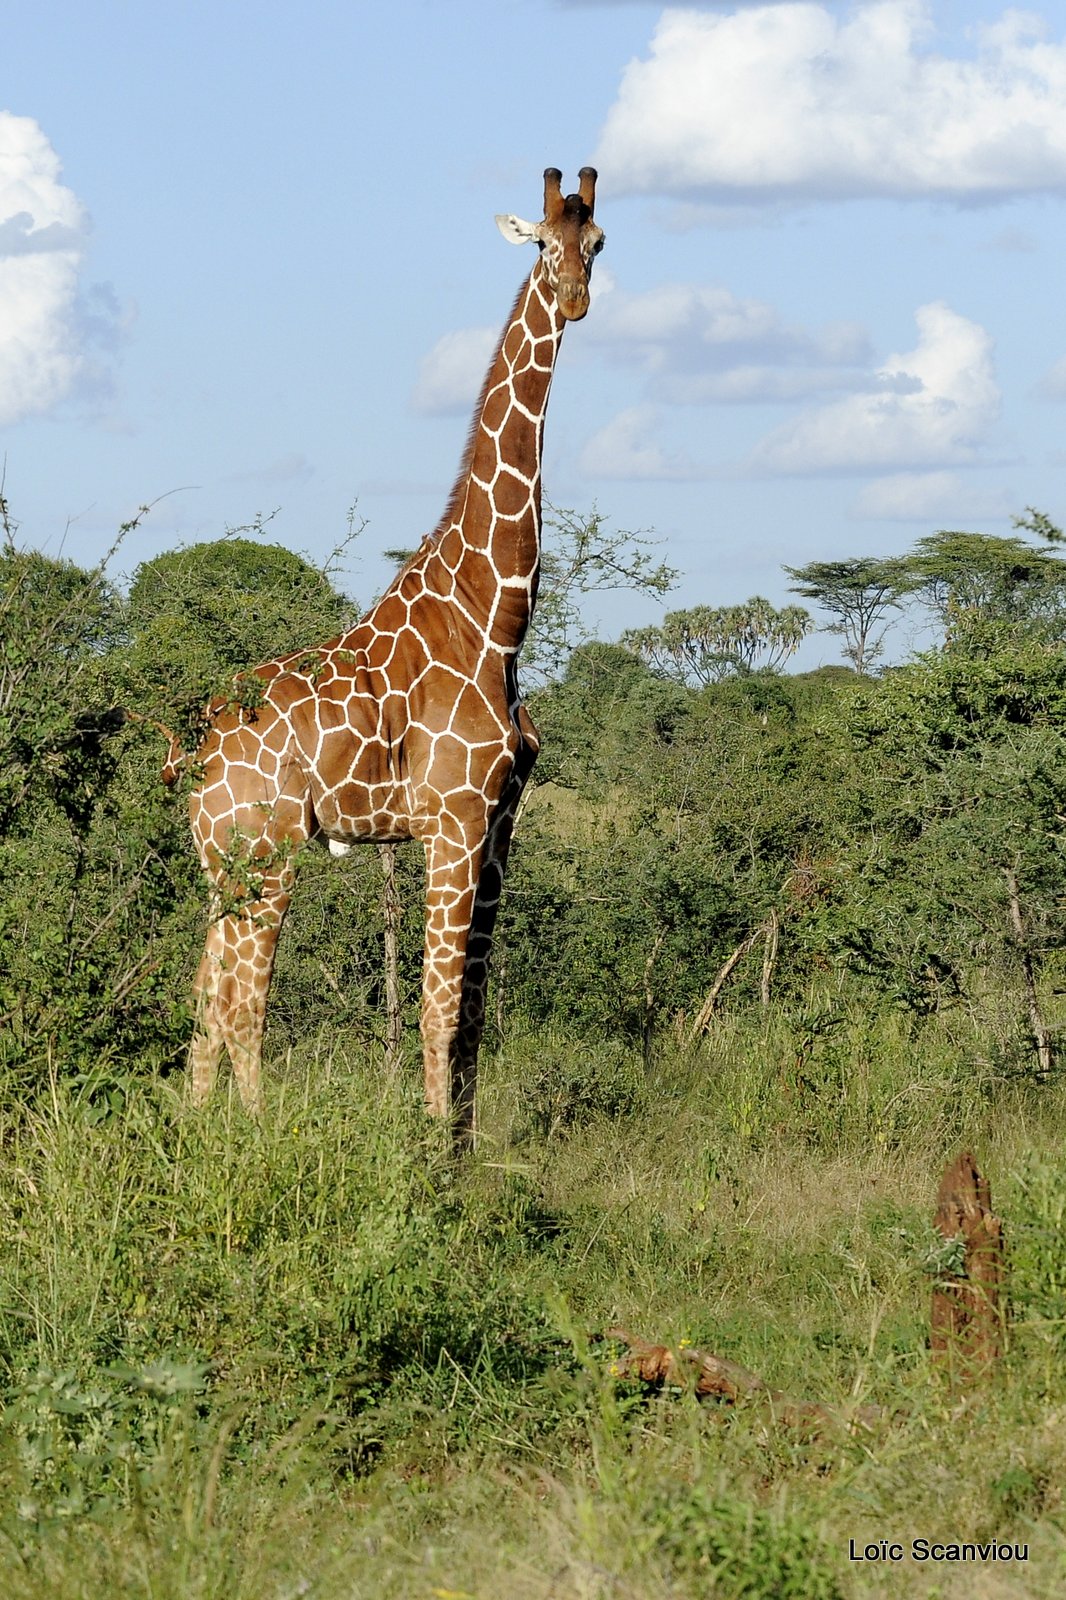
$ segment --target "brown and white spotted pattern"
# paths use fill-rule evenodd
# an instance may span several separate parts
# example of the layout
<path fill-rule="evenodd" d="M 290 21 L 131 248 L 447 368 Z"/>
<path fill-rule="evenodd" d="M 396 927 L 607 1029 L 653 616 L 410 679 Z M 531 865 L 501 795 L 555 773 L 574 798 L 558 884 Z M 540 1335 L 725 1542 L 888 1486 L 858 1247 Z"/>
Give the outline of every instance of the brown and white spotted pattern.
<path fill-rule="evenodd" d="M 199 778 L 191 799 L 191 822 L 202 862 L 214 885 L 214 915 L 195 983 L 197 1021 L 190 1057 L 193 1100 L 200 1104 L 210 1092 L 224 1048 L 229 1051 L 243 1103 L 255 1115 L 261 1107 L 259 1068 L 265 1010 L 278 935 L 292 892 L 299 846 L 319 834 L 336 854 L 359 842 L 419 838 L 426 850 L 427 882 L 422 1030 L 427 1107 L 432 1114 L 452 1117 L 459 1142 L 473 1139 L 477 1053 L 483 1026 L 491 941 L 518 799 L 536 757 L 538 736 L 519 698 L 515 664 L 536 599 L 539 563 L 542 428 L 564 324 L 588 311 L 588 273 L 604 238 L 593 217 L 596 172 L 585 167 L 577 194 L 563 198 L 559 171 L 546 171 L 544 222 L 496 218 L 505 238 L 538 243 L 540 256 L 518 297 L 487 374 L 462 466 L 443 519 L 357 627 L 323 646 L 258 666 L 263 698 L 251 711 L 216 701 L 198 758 Z"/>

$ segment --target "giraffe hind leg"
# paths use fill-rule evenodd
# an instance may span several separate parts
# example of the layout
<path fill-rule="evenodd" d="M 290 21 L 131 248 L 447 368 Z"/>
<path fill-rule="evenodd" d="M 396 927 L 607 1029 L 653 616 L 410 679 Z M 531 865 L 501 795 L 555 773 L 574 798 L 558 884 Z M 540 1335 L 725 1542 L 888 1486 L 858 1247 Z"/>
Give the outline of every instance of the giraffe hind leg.
<path fill-rule="evenodd" d="M 206 757 L 201 785 L 191 801 L 191 821 L 202 864 L 212 886 L 212 926 L 196 981 L 197 1025 L 190 1054 L 193 1099 L 199 1104 L 210 1092 L 223 1050 L 228 1051 L 244 1108 L 254 1117 L 261 1113 L 260 1060 L 267 999 L 279 930 L 291 898 L 297 853 L 313 827 L 307 776 L 292 749 L 265 745 L 263 729 L 241 724 L 219 735 L 217 747 Z"/>

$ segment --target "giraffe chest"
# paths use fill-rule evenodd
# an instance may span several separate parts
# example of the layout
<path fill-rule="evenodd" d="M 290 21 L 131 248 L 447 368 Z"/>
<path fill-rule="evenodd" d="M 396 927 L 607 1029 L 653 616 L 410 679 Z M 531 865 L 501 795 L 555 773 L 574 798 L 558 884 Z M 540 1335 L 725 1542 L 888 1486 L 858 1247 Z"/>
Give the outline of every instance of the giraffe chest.
<path fill-rule="evenodd" d="M 408 723 L 404 698 L 386 693 L 380 696 L 350 691 L 345 694 L 319 694 L 304 716 L 294 719 L 316 819 L 329 838 L 341 841 L 409 836 L 406 818 L 410 811 Z"/>
<path fill-rule="evenodd" d="M 320 684 L 317 694 L 290 709 L 289 718 L 297 734 L 317 825 L 333 843 L 425 837 L 435 830 L 443 813 L 474 817 L 493 810 L 512 765 L 516 731 L 504 693 L 439 666 L 402 691 L 379 682 L 360 686 L 358 671 L 349 680 Z"/>

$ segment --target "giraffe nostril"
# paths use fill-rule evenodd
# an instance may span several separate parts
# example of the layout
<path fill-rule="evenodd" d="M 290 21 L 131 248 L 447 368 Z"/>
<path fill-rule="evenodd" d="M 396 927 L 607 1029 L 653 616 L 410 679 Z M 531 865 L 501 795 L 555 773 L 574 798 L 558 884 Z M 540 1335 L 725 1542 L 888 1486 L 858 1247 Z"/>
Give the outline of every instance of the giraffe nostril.
<path fill-rule="evenodd" d="M 557 296 L 560 308 L 568 319 L 577 320 L 587 311 L 589 304 L 589 292 L 587 284 L 584 280 L 573 278 L 562 278 L 558 284 Z"/>
<path fill-rule="evenodd" d="M 558 286 L 557 297 L 560 310 L 567 320 L 580 320 L 589 310 L 589 292 L 587 284 L 583 279 L 561 279 Z"/>

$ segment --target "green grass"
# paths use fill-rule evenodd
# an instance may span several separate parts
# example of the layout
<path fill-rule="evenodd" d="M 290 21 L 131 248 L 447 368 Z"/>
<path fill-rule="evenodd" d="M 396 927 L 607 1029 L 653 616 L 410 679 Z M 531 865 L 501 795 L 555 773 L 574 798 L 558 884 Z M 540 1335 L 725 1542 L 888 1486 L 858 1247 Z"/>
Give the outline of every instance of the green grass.
<path fill-rule="evenodd" d="M 458 1169 L 420 1111 L 416 1069 L 399 1085 L 352 1047 L 272 1063 L 265 1127 L 253 1129 L 227 1093 L 198 1115 L 184 1107 L 178 1080 L 127 1086 L 125 1100 L 48 1082 L 31 1104 L 6 1094 L 0 1118 L 0 1359 L 7 1402 L 0 1437 L 0 1594 L 21 1600 L 442 1596 L 626 1600 L 698 1596 L 1058 1596 L 1066 1582 L 1066 1172 L 1064 1088 L 997 1079 L 939 1025 L 914 1038 L 901 1024 L 813 1012 L 790 1022 L 779 1013 L 723 1023 L 694 1057 L 664 1046 L 650 1073 L 614 1045 L 520 1036 L 485 1062 L 480 1152 Z M 1009 1353 L 996 1382 L 966 1395 L 946 1391 L 927 1356 L 930 1220 L 941 1166 L 965 1144 L 988 1174 L 1010 1246 L 1015 1309 Z M 653 1340 L 691 1342 L 744 1364 L 796 1398 L 881 1405 L 887 1420 L 872 1433 L 797 1437 L 753 1403 L 730 1408 L 622 1382 L 610 1371 L 617 1347 L 597 1336 L 616 1323 Z M 1027 1541 L 1026 1567 L 849 1563 L 849 1539 Z"/>

